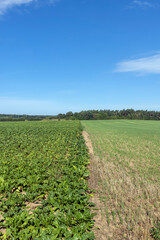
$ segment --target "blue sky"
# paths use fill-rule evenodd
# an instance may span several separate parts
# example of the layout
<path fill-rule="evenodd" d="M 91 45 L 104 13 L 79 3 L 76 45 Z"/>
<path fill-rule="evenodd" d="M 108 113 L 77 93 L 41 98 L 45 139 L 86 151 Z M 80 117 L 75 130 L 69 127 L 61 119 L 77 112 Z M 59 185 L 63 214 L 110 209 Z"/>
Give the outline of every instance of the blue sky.
<path fill-rule="evenodd" d="M 51 114 L 64 113 L 68 111 L 78 111 L 92 109 L 117 109 L 132 108 L 137 109 L 160 110 L 160 33 L 159 29 L 160 19 L 160 0 L 51 0 L 0 0 L 0 113 L 35 114 Z"/>

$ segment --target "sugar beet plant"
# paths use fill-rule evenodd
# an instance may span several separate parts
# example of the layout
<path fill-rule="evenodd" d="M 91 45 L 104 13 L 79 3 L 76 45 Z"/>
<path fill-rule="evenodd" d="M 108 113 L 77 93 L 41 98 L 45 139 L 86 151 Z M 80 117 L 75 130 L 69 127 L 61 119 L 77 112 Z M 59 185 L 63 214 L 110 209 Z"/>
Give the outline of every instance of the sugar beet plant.
<path fill-rule="evenodd" d="M 91 230 L 93 226 L 93 214 L 90 213 L 89 195 L 87 193 L 88 187 L 86 178 L 89 174 L 87 167 L 89 160 L 88 154 L 81 132 L 80 121 L 73 121 L 71 122 L 43 122 L 7 123 L 0 123 L 0 239 L 12 239 L 16 240 L 21 239 L 25 240 L 30 239 L 60 240 L 64 239 L 69 240 L 85 240 L 94 239 L 94 235 Z"/>

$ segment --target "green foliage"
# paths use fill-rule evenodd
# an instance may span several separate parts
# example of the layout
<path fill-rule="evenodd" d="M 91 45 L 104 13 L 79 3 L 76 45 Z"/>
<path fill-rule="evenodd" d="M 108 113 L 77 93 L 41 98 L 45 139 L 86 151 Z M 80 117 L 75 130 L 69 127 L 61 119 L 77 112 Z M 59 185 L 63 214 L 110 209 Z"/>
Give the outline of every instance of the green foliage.
<path fill-rule="evenodd" d="M 7 121 L 26 121 L 24 120 L 31 121 L 38 121 L 40 120 L 54 118 L 53 116 L 37 115 L 24 115 L 8 114 L 0 114 L 0 121 L 6 122 Z"/>
<path fill-rule="evenodd" d="M 147 120 L 160 120 L 160 112 L 156 111 L 150 111 L 138 110 L 128 109 L 125 109 L 121 110 L 91 110 L 72 113 L 73 112 L 69 112 L 65 114 L 59 114 L 56 118 L 69 120 L 76 120 L 74 119 L 81 120 L 99 120 L 118 119 L 128 119 Z"/>
<path fill-rule="evenodd" d="M 156 220 L 158 221 L 153 225 L 155 226 L 151 229 L 150 233 L 151 231 L 151 235 L 154 239 L 159 240 L 160 240 L 160 220 Z"/>
<path fill-rule="evenodd" d="M 160 112 L 158 111 L 137 110 L 131 109 L 124 109 L 122 110 L 92 110 L 77 112 L 74 113 L 70 111 L 65 114 L 60 113 L 57 115 L 51 116 L 39 115 L 16 115 L 0 114 L 0 121 L 25 121 L 25 120 L 29 121 L 33 121 L 48 120 L 53 119 L 58 120 L 62 119 L 69 120 L 100 120 L 119 119 L 128 119 L 147 120 L 160 120 Z"/>
<path fill-rule="evenodd" d="M 87 193 L 88 187 L 86 179 L 89 173 L 86 167 L 89 162 L 89 157 L 81 132 L 80 121 L 72 122 L 38 122 L 0 123 L 0 215 L 4 216 L 0 223 L 0 228 L 6 229 L 6 234 L 1 234 L 1 239 L 13 239 L 17 240 L 34 239 L 50 239 L 55 240 L 70 239 L 85 240 L 94 239 L 94 235 L 91 230 L 93 225 L 93 214 L 90 213 L 89 204 L 89 196 Z M 33 203 L 35 207 L 31 207 Z"/>

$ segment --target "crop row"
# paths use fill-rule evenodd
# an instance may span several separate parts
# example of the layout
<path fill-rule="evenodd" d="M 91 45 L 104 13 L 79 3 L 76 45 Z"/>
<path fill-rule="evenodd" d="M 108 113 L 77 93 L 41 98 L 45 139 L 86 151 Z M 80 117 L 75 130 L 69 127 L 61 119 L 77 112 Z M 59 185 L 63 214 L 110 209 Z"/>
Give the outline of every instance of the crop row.
<path fill-rule="evenodd" d="M 22 240 L 35 239 L 77 240 L 94 239 L 94 235 L 91 230 L 93 226 L 93 214 L 90 213 L 90 207 L 87 180 L 89 174 L 87 167 L 89 160 L 88 153 L 81 132 L 80 121 L 73 121 L 71 122 L 48 122 L 0 123 L 0 239 L 9 239 Z"/>

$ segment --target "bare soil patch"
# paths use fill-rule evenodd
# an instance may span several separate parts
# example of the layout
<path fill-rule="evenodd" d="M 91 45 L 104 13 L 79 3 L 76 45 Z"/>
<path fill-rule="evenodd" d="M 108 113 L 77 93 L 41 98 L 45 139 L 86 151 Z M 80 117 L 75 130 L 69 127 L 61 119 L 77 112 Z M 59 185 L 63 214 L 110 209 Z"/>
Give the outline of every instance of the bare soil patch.
<path fill-rule="evenodd" d="M 0 232 L 3 234 L 7 233 L 6 232 L 6 228 L 0 226 Z M 3 221 L 4 219 L 2 215 L 0 213 L 0 221 Z"/>
<path fill-rule="evenodd" d="M 28 207 L 28 209 L 27 209 L 30 215 L 33 214 L 34 210 L 39 206 L 41 206 L 41 201 L 35 201 L 37 202 L 32 203 L 34 202 L 30 203 L 32 202 L 28 203 L 30 202 L 26 203 L 26 207 Z"/>
<path fill-rule="evenodd" d="M 4 234 L 6 233 L 6 229 L 1 227 L 0 226 L 0 231 L 3 235 Z"/>

